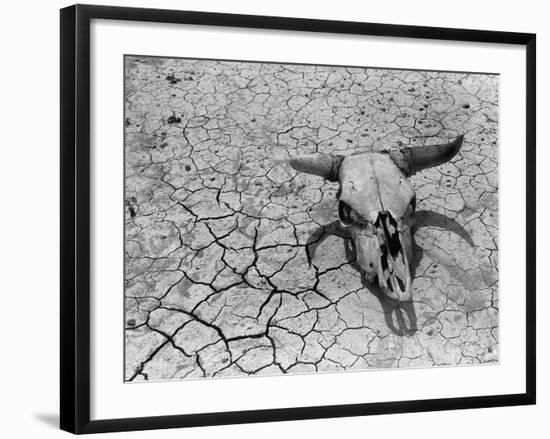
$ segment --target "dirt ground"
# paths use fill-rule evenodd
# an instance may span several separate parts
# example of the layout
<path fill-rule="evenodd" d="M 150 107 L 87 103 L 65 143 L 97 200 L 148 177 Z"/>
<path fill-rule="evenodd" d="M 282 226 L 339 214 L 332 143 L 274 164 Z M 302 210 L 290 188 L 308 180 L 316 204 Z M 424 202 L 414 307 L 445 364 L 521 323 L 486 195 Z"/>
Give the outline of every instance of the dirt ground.
<path fill-rule="evenodd" d="M 498 359 L 498 76 L 494 75 L 136 57 L 125 57 L 125 148 L 126 182 L 125 267 L 126 381 L 394 368 L 493 363 Z M 464 133 L 463 149 L 451 162 L 410 177 L 417 194 L 413 301 L 399 305 L 362 281 L 351 243 L 338 226 L 336 193 L 339 185 L 292 170 L 285 160 L 304 153 L 323 152 L 347 155 L 357 152 L 446 142 Z"/>

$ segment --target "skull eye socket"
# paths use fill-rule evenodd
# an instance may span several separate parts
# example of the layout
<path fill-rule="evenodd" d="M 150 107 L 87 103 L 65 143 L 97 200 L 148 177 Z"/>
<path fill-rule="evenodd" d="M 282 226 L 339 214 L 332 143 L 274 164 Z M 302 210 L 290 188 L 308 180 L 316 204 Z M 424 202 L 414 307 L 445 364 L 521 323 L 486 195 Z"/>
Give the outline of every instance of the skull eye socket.
<path fill-rule="evenodd" d="M 358 221 L 357 215 L 349 205 L 340 200 L 338 210 L 339 218 L 343 225 L 348 226 L 352 225 Z"/>

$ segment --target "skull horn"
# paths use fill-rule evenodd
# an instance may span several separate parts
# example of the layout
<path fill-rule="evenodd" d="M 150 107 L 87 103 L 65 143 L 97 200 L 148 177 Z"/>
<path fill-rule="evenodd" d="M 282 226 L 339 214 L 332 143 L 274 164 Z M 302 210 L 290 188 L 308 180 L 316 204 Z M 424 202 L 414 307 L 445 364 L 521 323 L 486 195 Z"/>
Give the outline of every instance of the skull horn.
<path fill-rule="evenodd" d="M 464 135 L 457 137 L 453 142 L 445 144 L 412 147 L 390 152 L 390 156 L 406 175 L 408 176 L 425 169 L 443 164 L 453 158 L 458 152 L 462 146 Z"/>
<path fill-rule="evenodd" d="M 338 181 L 339 168 L 344 157 L 339 155 L 334 155 L 318 153 L 317 154 L 305 155 L 300 156 L 290 159 L 289 163 L 291 167 L 300 172 L 321 176 L 326 179 L 333 182 Z"/>

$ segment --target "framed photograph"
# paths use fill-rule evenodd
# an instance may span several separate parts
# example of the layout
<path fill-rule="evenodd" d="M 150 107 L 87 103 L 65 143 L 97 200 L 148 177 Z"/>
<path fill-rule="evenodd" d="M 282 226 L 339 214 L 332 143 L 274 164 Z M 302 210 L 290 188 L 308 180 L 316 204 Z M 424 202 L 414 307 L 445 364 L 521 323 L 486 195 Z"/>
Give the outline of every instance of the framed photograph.
<path fill-rule="evenodd" d="M 535 404 L 535 34 L 212 13 L 77 5 L 61 10 L 61 428 L 74 433 L 86 433 Z"/>

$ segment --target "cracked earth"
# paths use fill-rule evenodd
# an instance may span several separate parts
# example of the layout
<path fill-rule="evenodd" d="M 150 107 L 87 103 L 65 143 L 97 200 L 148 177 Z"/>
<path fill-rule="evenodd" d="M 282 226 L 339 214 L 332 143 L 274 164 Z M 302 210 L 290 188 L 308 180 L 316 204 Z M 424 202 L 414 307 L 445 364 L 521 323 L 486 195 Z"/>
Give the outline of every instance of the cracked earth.
<path fill-rule="evenodd" d="M 126 381 L 277 374 L 492 363 L 498 361 L 498 217 L 497 121 L 498 111 L 498 76 L 492 75 L 157 58 L 129 56 L 125 58 L 125 353 Z M 337 184 L 293 171 L 286 162 L 290 157 L 315 152 L 343 154 L 446 142 L 464 133 L 462 152 L 450 162 L 410 177 L 417 195 L 412 301 L 398 304 L 362 280 L 351 242 L 337 222 Z"/>

